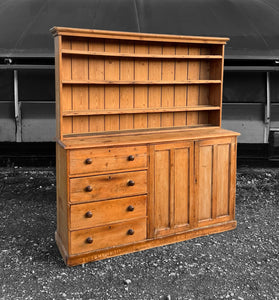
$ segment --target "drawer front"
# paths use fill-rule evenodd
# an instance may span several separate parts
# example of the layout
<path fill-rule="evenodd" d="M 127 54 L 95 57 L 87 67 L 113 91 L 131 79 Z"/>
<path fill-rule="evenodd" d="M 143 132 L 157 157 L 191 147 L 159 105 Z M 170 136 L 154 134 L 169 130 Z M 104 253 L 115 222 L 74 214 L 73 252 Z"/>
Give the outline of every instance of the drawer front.
<path fill-rule="evenodd" d="M 98 202 L 81 204 L 71 205 L 70 210 L 70 214 L 71 218 L 70 227 L 72 229 L 80 229 L 103 225 L 117 222 L 124 221 L 135 218 L 146 217 L 146 196 L 137 196 L 135 197 L 131 197 L 119 199 L 103 201 Z"/>
<path fill-rule="evenodd" d="M 147 194 L 147 171 L 138 171 L 136 172 L 129 172 L 113 174 L 102 175 L 86 177 L 82 178 L 75 178 L 70 180 L 70 202 L 75 203 L 79 202 L 94 201 L 116 198 L 121 198 L 126 196 L 130 196 L 143 194 Z"/>
<path fill-rule="evenodd" d="M 127 170 L 135 168 L 147 168 L 147 146 L 138 146 L 136 147 L 129 147 L 107 148 L 97 148 L 81 150 L 74 150 L 70 151 L 70 174 L 77 174 L 99 172 L 109 172 L 119 170 Z"/>
<path fill-rule="evenodd" d="M 89 229 L 73 231 L 71 233 L 71 243 L 70 247 L 71 251 L 71 254 L 75 254 L 99 249 L 103 249 L 116 246 L 130 244 L 134 242 L 141 241 L 146 239 L 146 218 L 138 219 L 137 220 L 110 225 Z"/>

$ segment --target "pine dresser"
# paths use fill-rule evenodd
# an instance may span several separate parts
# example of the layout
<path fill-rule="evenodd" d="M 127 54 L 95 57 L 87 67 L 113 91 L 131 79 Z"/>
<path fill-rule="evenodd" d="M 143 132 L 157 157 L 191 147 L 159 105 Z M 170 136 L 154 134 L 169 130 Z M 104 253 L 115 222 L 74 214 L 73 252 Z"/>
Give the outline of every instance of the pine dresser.
<path fill-rule="evenodd" d="M 57 188 L 57 219 L 56 242 L 66 264 L 71 266 L 155 247 L 236 228 L 235 213 L 236 158 L 237 133 L 221 128 L 224 48 L 228 38 L 200 37 L 136 33 L 54 27 L 51 31 L 55 42 L 55 66 L 57 138 L 56 148 Z"/>

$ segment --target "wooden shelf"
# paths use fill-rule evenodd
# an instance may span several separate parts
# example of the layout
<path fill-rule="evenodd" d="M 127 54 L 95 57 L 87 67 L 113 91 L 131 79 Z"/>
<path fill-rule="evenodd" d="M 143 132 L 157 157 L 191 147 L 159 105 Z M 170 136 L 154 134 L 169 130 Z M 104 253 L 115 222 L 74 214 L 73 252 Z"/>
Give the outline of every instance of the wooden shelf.
<path fill-rule="evenodd" d="M 72 111 L 65 111 L 61 114 L 65 117 L 72 116 L 100 115 L 109 115 L 130 114 L 136 114 L 157 113 L 179 112 L 194 111 L 205 111 L 220 110 L 219 106 L 204 105 L 201 105 L 197 106 L 189 106 L 177 107 L 145 108 L 141 108 L 119 109 L 110 109 L 94 110 Z"/>
<path fill-rule="evenodd" d="M 177 81 L 165 81 L 157 80 L 137 81 L 131 80 L 127 81 L 121 80 L 64 80 L 63 79 L 62 84 L 66 85 L 67 84 L 75 84 L 86 85 L 90 84 L 103 85 L 175 85 L 196 84 L 220 84 L 222 80 L 197 80 Z"/>
<path fill-rule="evenodd" d="M 212 126 L 209 124 L 201 124 L 194 126 L 189 126 L 182 128 L 168 128 L 162 129 L 162 128 L 147 130 L 142 130 L 134 131 L 131 135 L 131 130 L 126 132 L 109 132 L 106 134 L 101 135 L 79 134 L 71 134 L 64 136 L 64 140 L 59 142 L 62 147 L 66 149 L 76 148 L 74 149 L 90 147 L 103 147 L 105 143 L 108 146 L 114 146 L 135 144 L 140 144 L 171 141 L 190 140 L 200 139 L 205 137 L 210 138 L 227 137 L 239 135 L 238 133 Z"/>
<path fill-rule="evenodd" d="M 121 53 L 105 52 L 87 51 L 73 50 L 63 49 L 61 54 L 74 55 L 96 56 L 103 57 L 115 57 L 126 58 L 153 59 L 206 59 L 222 59 L 222 55 L 180 55 L 158 54 L 147 54 L 141 53 L 143 54 L 129 53 Z"/>
<path fill-rule="evenodd" d="M 151 44 L 140 39 L 130 41 L 130 34 L 122 33 L 118 35 L 116 39 L 110 34 L 101 38 L 86 39 L 82 34 L 79 39 L 69 33 L 56 36 L 57 47 L 57 62 L 60 70 L 57 79 L 58 96 L 61 103 L 57 110 L 59 117 L 57 124 L 57 135 L 62 139 L 69 134 L 82 134 L 87 132 L 96 134 L 116 131 L 160 128 L 183 126 L 197 126 L 221 125 L 222 89 L 223 77 L 224 39 L 198 38 L 190 38 L 182 36 L 174 42 L 173 37 L 168 37 L 168 44 L 153 40 L 154 35 L 150 35 Z"/>

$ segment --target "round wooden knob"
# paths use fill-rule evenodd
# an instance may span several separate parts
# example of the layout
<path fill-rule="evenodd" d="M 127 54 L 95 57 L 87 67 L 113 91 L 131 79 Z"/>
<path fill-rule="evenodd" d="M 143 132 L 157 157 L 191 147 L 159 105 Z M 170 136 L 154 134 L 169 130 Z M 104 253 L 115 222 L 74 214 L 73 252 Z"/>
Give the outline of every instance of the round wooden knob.
<path fill-rule="evenodd" d="M 85 216 L 88 218 L 92 218 L 93 214 L 91 211 L 87 211 L 89 212 L 86 212 Z"/>
<path fill-rule="evenodd" d="M 129 155 L 128 157 L 128 161 L 134 161 L 135 157 L 133 155 Z"/>
<path fill-rule="evenodd" d="M 87 158 L 85 161 L 86 164 L 92 164 L 92 159 L 91 158 Z"/>
<path fill-rule="evenodd" d="M 87 192 L 91 192 L 93 189 L 94 188 L 90 185 L 88 185 L 87 187 L 86 185 L 85 191 Z"/>
<path fill-rule="evenodd" d="M 134 234 L 134 230 L 133 229 L 129 229 L 127 232 L 128 235 L 133 235 Z"/>
<path fill-rule="evenodd" d="M 127 184 L 129 186 L 134 186 L 135 184 L 136 183 L 132 180 L 129 180 Z"/>
<path fill-rule="evenodd" d="M 127 211 L 131 211 L 130 212 L 134 211 L 134 207 L 131 205 L 130 205 L 127 207 Z"/>
<path fill-rule="evenodd" d="M 92 237 L 88 237 L 86 240 L 86 242 L 90 244 L 93 243 L 93 238 Z"/>

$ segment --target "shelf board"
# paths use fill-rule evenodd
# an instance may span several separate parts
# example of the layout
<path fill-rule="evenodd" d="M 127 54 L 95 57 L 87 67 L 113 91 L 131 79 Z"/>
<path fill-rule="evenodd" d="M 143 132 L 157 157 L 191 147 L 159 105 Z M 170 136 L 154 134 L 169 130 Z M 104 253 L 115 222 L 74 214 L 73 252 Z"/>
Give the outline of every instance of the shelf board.
<path fill-rule="evenodd" d="M 74 55 L 84 55 L 88 56 L 109 57 L 129 58 L 150 59 L 183 59 L 181 60 L 188 59 L 222 59 L 222 55 L 184 55 L 154 54 L 147 54 L 141 53 L 143 54 L 129 53 L 125 53 L 103 52 L 89 51 L 73 50 L 63 49 L 61 54 Z"/>
<path fill-rule="evenodd" d="M 191 106 L 175 107 L 171 107 L 149 108 L 139 108 L 117 109 L 104 109 L 93 110 L 71 111 L 65 111 L 62 113 L 63 117 L 76 116 L 97 115 L 109 115 L 130 114 L 136 114 L 157 113 L 177 112 L 196 111 L 207 111 L 220 110 L 220 106 L 204 105 L 200 105 L 198 106 Z"/>
<path fill-rule="evenodd" d="M 140 81 L 132 80 L 62 80 L 62 84 L 66 85 L 67 84 L 75 84 L 86 85 L 90 84 L 103 85 L 175 85 L 196 84 L 220 84 L 222 80 L 197 80 L 177 81 L 167 81 L 157 80 L 159 81 L 153 80 Z"/>
<path fill-rule="evenodd" d="M 101 147 L 105 146 L 132 145 L 130 144 L 136 145 L 149 143 L 193 140 L 203 138 L 215 138 L 227 136 L 228 137 L 238 136 L 240 134 L 227 130 L 223 129 L 217 126 L 213 126 L 209 124 L 198 124 L 200 125 L 179 127 L 165 128 L 157 128 L 141 130 L 132 130 L 113 132 L 109 132 L 97 134 L 96 133 L 72 134 L 64 135 L 62 141 L 58 141 L 61 146 L 66 149 L 75 149 L 82 148 Z"/>

